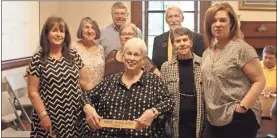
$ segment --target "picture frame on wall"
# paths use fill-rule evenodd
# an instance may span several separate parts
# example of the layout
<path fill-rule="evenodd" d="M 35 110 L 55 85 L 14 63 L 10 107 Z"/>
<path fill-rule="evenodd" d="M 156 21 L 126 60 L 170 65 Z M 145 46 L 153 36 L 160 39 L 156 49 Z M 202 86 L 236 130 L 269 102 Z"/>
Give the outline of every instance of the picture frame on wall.
<path fill-rule="evenodd" d="M 241 10 L 248 10 L 263 11 L 276 11 L 276 1 L 270 0 L 272 1 L 241 1 L 237 2 L 239 3 L 238 9 Z"/>

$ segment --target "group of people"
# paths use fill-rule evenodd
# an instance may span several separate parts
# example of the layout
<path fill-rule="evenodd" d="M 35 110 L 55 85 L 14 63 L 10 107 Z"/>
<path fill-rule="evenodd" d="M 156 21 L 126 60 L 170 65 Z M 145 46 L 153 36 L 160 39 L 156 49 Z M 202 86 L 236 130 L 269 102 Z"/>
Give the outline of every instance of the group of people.
<path fill-rule="evenodd" d="M 127 8 L 120 2 L 115 2 L 111 9 L 113 23 L 100 30 L 96 22 L 89 17 L 85 17 L 81 20 L 77 34 L 79 41 L 71 43 L 71 39 L 68 26 L 62 18 L 53 16 L 49 17 L 45 23 L 41 32 L 40 43 L 41 50 L 34 55 L 28 69 L 28 93 L 35 111 L 32 116 L 31 137 L 46 137 L 50 136 L 65 137 L 152 137 L 160 138 L 165 137 L 181 138 L 194 137 L 203 137 L 205 132 L 207 137 L 255 137 L 261 121 L 261 107 L 258 98 L 265 86 L 265 77 L 255 49 L 246 43 L 240 36 L 240 30 L 237 17 L 232 7 L 227 3 L 215 4 L 208 9 L 205 16 L 204 29 L 204 37 L 201 35 L 181 26 L 184 19 L 182 10 L 174 5 L 166 10 L 166 21 L 169 26 L 170 30 L 154 39 L 154 47 L 152 61 L 147 55 L 147 46 L 141 38 L 141 31 L 133 23 L 125 23 L 128 16 Z M 101 127 L 100 119 L 131 120 L 136 121 L 136 129 L 110 128 Z"/>

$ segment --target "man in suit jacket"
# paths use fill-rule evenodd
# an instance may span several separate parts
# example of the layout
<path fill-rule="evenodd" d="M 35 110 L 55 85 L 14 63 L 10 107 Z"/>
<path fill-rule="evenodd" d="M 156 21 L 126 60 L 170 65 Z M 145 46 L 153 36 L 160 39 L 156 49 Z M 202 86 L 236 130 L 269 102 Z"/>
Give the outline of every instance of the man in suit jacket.
<path fill-rule="evenodd" d="M 154 42 L 153 51 L 152 60 L 159 70 L 161 69 L 162 64 L 166 61 L 171 60 L 174 53 L 172 49 L 172 46 L 169 35 L 169 31 L 168 31 L 154 38 Z M 170 6 L 166 11 L 166 21 L 169 26 L 170 30 L 172 30 L 178 27 L 181 27 L 181 23 L 183 22 L 184 18 L 182 10 L 178 7 L 174 6 Z M 203 36 L 198 33 L 193 32 L 193 44 L 192 51 L 197 55 L 201 57 L 202 57 L 202 53 L 203 53 L 205 49 L 204 45 Z"/>

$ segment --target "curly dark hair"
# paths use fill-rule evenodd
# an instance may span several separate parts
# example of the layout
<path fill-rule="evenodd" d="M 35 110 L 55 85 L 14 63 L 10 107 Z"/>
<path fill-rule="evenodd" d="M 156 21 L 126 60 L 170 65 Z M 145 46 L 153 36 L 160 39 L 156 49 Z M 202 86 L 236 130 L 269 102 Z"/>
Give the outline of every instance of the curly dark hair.
<path fill-rule="evenodd" d="M 41 32 L 40 39 L 40 46 L 42 51 L 41 58 L 42 61 L 45 62 L 47 61 L 47 57 L 49 56 L 50 52 L 50 43 L 48 38 L 50 30 L 56 25 L 58 25 L 60 30 L 62 30 L 65 34 L 64 42 L 62 44 L 62 56 L 66 59 L 71 63 L 73 62 L 73 58 L 69 53 L 69 51 L 71 43 L 71 38 L 68 26 L 64 20 L 60 17 L 54 16 L 50 16 L 45 22 Z"/>

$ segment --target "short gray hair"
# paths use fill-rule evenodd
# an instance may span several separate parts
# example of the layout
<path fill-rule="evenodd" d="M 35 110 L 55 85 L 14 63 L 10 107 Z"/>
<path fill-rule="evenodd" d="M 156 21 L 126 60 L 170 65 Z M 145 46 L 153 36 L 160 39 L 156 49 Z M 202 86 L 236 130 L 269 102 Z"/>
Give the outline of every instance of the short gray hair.
<path fill-rule="evenodd" d="M 275 56 L 276 58 L 276 48 L 273 46 L 269 45 L 269 46 L 264 47 L 263 52 L 263 56 L 265 52 L 266 53 L 267 53 Z"/>
<path fill-rule="evenodd" d="M 171 10 L 175 10 L 179 11 L 179 12 L 182 18 L 183 16 L 184 18 L 183 11 L 179 8 L 181 7 L 175 6 L 169 6 L 166 11 L 165 13 L 166 15 L 165 19 L 166 18 L 167 21 L 168 11 Z"/>
<path fill-rule="evenodd" d="M 95 39 L 99 39 L 100 37 L 100 30 L 96 21 L 91 19 L 90 17 L 84 17 L 83 19 L 82 17 L 81 23 L 80 21 L 79 27 L 77 31 L 77 38 L 79 39 L 83 39 L 82 34 L 82 28 L 84 24 L 85 20 L 86 21 L 91 24 L 94 31 L 95 31 L 96 35 Z"/>
<path fill-rule="evenodd" d="M 121 2 L 116 2 L 112 5 L 111 10 L 112 13 L 114 9 L 125 9 L 127 13 L 127 7 Z"/>
<path fill-rule="evenodd" d="M 119 35 L 121 36 L 122 32 L 123 29 L 130 26 L 134 32 L 135 37 L 138 37 L 138 31 L 136 25 L 132 23 L 127 23 L 125 24 L 121 27 L 119 31 Z"/>
<path fill-rule="evenodd" d="M 139 38 L 135 37 L 133 38 L 132 38 L 128 40 L 127 41 L 124 46 L 123 53 L 123 54 L 125 53 L 127 49 L 133 48 L 137 48 L 140 49 L 144 57 L 145 56 L 146 56 L 147 51 L 147 47 L 144 41 L 145 40 L 143 40 Z"/>

